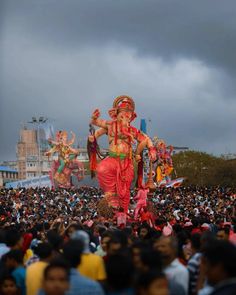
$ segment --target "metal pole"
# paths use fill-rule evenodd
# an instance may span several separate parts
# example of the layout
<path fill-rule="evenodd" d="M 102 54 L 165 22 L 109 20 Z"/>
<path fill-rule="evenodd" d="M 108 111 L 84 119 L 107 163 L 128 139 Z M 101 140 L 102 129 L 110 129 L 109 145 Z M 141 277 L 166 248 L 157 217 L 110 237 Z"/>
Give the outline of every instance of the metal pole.
<path fill-rule="evenodd" d="M 37 174 L 39 178 L 39 185 L 41 186 L 42 167 L 41 151 L 40 140 L 40 129 L 41 123 L 45 123 L 48 119 L 43 117 L 40 117 L 38 120 L 36 117 L 32 117 L 32 121 L 31 121 L 27 123 L 34 124 L 34 126 L 37 126 L 32 129 L 36 131 L 36 139 L 38 147 L 38 169 Z"/>
<path fill-rule="evenodd" d="M 27 173 L 28 169 L 28 165 L 27 154 L 28 156 L 27 149 L 27 144 L 24 144 L 25 150 L 25 170 L 26 168 L 25 173 L 25 179 L 29 178 L 28 177 L 28 171 Z"/>
<path fill-rule="evenodd" d="M 38 169 L 39 169 L 38 173 L 39 177 L 39 185 L 41 188 L 41 151 L 40 146 L 39 131 L 39 127 L 40 123 L 41 122 L 37 121 L 37 134 L 38 150 L 38 161 L 39 165 Z"/>

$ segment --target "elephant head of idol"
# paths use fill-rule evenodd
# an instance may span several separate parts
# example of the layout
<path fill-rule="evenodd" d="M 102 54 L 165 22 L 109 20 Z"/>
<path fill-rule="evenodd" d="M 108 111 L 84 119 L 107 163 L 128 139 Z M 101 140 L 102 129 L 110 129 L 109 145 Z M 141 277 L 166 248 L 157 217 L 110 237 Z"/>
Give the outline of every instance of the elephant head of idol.
<path fill-rule="evenodd" d="M 109 112 L 110 117 L 114 120 L 120 121 L 124 121 L 128 123 L 132 122 L 137 116 L 135 112 L 135 104 L 132 98 L 126 95 L 121 95 L 123 96 L 119 96 L 115 99 L 113 103 L 113 107 Z"/>

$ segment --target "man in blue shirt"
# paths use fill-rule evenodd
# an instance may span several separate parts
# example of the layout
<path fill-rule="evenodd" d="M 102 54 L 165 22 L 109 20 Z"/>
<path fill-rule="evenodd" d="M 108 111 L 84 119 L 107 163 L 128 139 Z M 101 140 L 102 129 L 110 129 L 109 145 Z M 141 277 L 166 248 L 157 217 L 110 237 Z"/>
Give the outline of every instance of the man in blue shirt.
<path fill-rule="evenodd" d="M 63 250 L 63 254 L 65 258 L 70 264 L 71 268 L 70 273 L 70 288 L 67 294 L 70 295 L 78 295 L 76 294 L 85 295 L 104 295 L 104 293 L 99 283 L 89 279 L 81 275 L 77 269 L 76 269 L 80 262 L 80 258 L 83 250 L 83 245 L 81 241 L 77 240 L 69 240 L 65 245 Z"/>

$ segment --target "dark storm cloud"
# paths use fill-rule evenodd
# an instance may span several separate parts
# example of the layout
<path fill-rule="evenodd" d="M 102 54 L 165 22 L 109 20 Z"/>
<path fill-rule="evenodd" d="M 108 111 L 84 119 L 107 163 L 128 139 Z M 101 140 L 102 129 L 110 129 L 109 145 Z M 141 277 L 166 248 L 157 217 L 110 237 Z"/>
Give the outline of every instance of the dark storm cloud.
<path fill-rule="evenodd" d="M 176 145 L 182 145 L 197 149 L 215 153 L 222 153 L 236 150 L 234 127 L 235 123 L 236 103 L 235 99 L 236 39 L 235 1 L 184 1 L 104 0 L 84 1 L 40 0 L 16 1 L 0 1 L 0 10 L 2 26 L 0 33 L 0 108 L 0 132 L 1 136 L 0 159 L 14 158 L 20 123 L 28 120 L 33 116 L 43 115 L 52 119 L 56 129 L 74 130 L 84 145 L 87 133 L 90 114 L 94 108 L 100 107 L 103 117 L 108 118 L 107 111 L 111 106 L 113 98 L 121 94 L 127 93 L 135 98 L 139 117 L 150 118 L 149 131 L 151 135 L 157 135 Z"/>
<path fill-rule="evenodd" d="M 6 1 L 10 2 L 5 9 L 6 15 L 5 20 L 21 32 L 21 29 L 37 42 L 44 42 L 49 46 L 57 46 L 57 50 L 77 50 L 77 46 L 91 45 L 92 46 L 108 44 L 112 41 L 136 48 L 139 54 L 161 56 L 167 59 L 181 57 L 196 58 L 212 65 L 235 71 L 236 65 L 235 53 L 236 49 L 236 2 L 232 0 L 221 1 L 203 0 L 194 1 L 184 0 L 146 0 L 121 0 L 117 1 L 107 0 L 88 0 L 84 1 L 72 0 L 68 1 L 48 0 L 28 1 Z"/>

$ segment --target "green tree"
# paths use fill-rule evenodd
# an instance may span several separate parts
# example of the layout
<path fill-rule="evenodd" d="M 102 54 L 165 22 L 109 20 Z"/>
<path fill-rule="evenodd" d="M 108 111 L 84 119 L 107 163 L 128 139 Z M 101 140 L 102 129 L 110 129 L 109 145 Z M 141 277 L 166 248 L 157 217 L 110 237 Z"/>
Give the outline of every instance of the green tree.
<path fill-rule="evenodd" d="M 173 161 L 175 170 L 178 177 L 186 177 L 186 184 L 203 185 L 201 186 L 210 185 L 219 185 L 236 186 L 236 161 L 230 161 L 226 160 L 221 157 L 217 157 L 203 152 L 189 151 L 179 153 L 173 156 Z"/>

